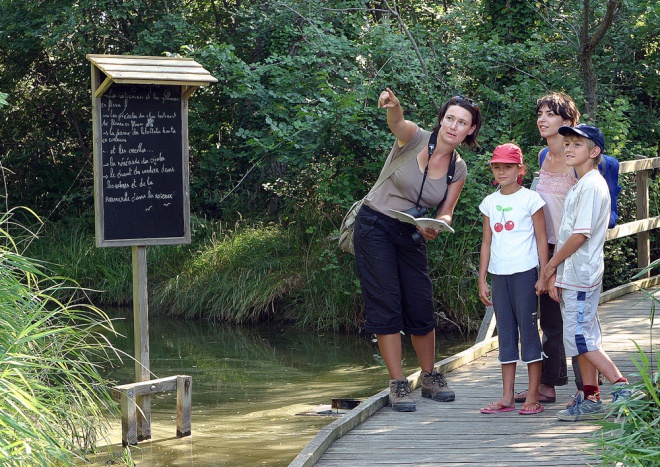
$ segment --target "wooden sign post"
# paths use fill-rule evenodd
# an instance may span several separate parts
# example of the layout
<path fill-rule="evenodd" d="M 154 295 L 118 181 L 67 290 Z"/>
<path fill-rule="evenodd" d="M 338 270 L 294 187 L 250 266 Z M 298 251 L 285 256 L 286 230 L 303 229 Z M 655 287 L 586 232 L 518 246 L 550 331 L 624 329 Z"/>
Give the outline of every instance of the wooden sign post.
<path fill-rule="evenodd" d="M 190 404 L 191 378 L 185 375 L 151 380 L 149 357 L 148 300 L 146 246 L 190 243 L 190 220 L 187 117 L 188 99 L 197 87 L 217 82 L 204 68 L 192 59 L 88 54 L 91 65 L 92 112 L 94 140 L 94 179 L 96 243 L 98 247 L 127 246 L 132 247 L 135 368 L 135 383 L 117 387 L 122 396 L 122 440 L 124 445 L 151 438 L 151 422 L 150 393 L 171 390 L 171 381 L 177 381 L 177 414 L 177 436 L 190 435 Z"/>

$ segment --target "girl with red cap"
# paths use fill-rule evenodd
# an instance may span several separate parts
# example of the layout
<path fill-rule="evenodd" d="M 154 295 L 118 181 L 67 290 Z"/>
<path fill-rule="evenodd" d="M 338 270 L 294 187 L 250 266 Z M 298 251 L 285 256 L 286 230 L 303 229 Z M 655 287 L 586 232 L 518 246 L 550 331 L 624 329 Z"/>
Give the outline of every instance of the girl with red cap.
<path fill-rule="evenodd" d="M 543 268 L 548 260 L 548 247 L 543 208 L 545 203 L 539 194 L 520 185 L 525 171 L 522 150 L 514 144 L 508 143 L 495 148 L 490 163 L 494 178 L 500 189 L 484 198 L 479 208 L 483 215 L 483 232 L 478 283 L 480 300 L 487 306 L 493 306 L 496 315 L 499 347 L 499 361 L 502 367 L 503 395 L 498 401 L 490 403 L 480 411 L 487 414 L 515 411 L 514 390 L 516 363 L 520 360 L 527 365 L 529 381 L 527 396 L 519 413 L 524 415 L 540 413 L 545 409 L 539 402 L 539 389 L 543 352 L 538 332 L 537 296 L 547 292 L 547 282 L 538 276 L 537 267 Z M 491 279 L 492 295 L 487 280 L 488 273 Z"/>

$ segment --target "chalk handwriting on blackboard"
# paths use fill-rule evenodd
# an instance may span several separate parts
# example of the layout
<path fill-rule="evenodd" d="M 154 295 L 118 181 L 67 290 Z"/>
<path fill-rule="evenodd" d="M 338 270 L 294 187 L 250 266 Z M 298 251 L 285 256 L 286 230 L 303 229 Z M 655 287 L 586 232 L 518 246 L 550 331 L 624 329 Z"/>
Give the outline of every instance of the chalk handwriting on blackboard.
<path fill-rule="evenodd" d="M 183 220 L 181 215 L 183 203 L 181 98 L 179 86 L 139 85 L 129 85 L 113 84 L 103 95 L 101 101 L 101 130 L 103 197 L 106 239 L 177 237 L 183 235 Z"/>

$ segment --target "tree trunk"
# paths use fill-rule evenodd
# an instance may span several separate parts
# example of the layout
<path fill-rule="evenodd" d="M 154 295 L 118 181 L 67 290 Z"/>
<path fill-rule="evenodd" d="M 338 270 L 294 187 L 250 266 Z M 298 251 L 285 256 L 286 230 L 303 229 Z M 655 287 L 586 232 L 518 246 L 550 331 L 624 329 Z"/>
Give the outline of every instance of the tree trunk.
<path fill-rule="evenodd" d="M 585 102 L 584 113 L 589 115 L 590 119 L 594 119 L 597 111 L 598 103 L 598 80 L 594 68 L 592 58 L 592 51 L 582 48 L 580 55 L 580 66 L 582 77 L 584 82 Z"/>
<path fill-rule="evenodd" d="M 598 99 L 597 78 L 593 64 L 593 52 L 598 45 L 613 22 L 614 17 L 620 4 L 620 0 L 608 0 L 606 13 L 592 37 L 589 32 L 590 14 L 590 0 L 583 0 L 583 12 L 582 25 L 580 33 L 580 51 L 579 60 L 581 72 L 585 88 L 585 113 L 589 115 L 590 119 L 594 121 L 597 111 Z"/>

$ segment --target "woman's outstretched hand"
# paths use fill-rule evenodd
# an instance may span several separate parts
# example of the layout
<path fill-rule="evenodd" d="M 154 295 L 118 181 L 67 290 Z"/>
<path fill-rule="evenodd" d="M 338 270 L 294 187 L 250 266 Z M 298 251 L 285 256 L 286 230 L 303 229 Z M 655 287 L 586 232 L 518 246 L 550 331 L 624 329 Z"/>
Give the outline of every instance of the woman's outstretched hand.
<path fill-rule="evenodd" d="M 393 108 L 400 105 L 400 103 L 398 99 L 391 90 L 390 88 L 386 88 L 386 90 L 381 93 L 378 100 L 378 108 Z"/>

